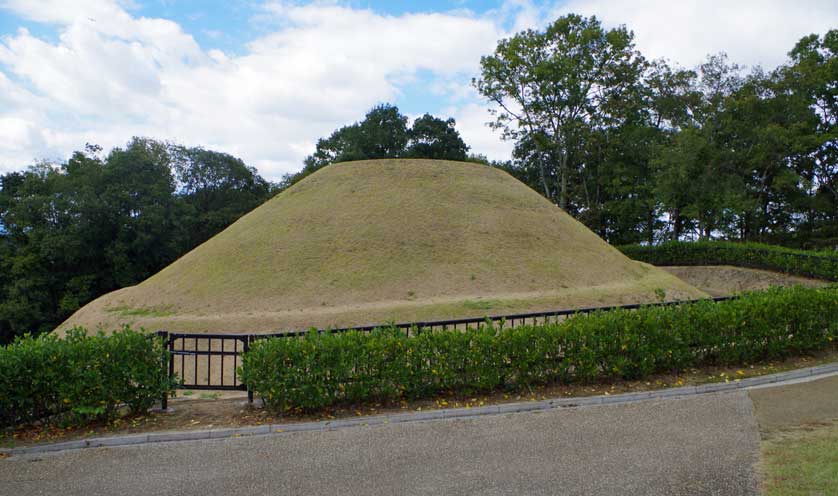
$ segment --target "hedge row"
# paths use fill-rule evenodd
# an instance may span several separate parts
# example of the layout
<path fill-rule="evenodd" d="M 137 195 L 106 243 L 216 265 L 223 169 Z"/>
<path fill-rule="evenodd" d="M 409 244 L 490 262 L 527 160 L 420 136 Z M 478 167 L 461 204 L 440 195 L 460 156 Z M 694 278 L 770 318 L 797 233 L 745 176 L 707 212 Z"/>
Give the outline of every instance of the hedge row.
<path fill-rule="evenodd" d="M 743 364 L 827 347 L 838 335 L 838 287 L 815 289 L 793 287 L 746 294 L 740 298 L 720 303 L 706 301 L 667 307 L 643 307 L 637 311 L 619 310 L 572 316 L 561 323 L 500 329 L 489 326 L 463 331 L 426 331 L 410 337 L 396 329 L 382 329 L 369 333 L 311 333 L 301 338 L 272 338 L 255 342 L 243 359 L 242 380 L 274 410 L 316 409 L 336 404 L 426 397 L 448 391 L 471 393 L 502 388 L 517 389 L 540 383 L 589 381 L 619 378 L 640 378 L 656 372 L 673 371 L 708 364 Z"/>
<path fill-rule="evenodd" d="M 754 243 L 740 243 L 717 241 L 699 241 L 697 242 L 669 242 L 658 245 L 627 245 L 618 248 L 628 257 L 655 265 L 703 265 L 722 264 L 758 268 L 833 281 L 838 281 L 838 255 L 831 256 L 824 252 L 810 252 Z"/>
<path fill-rule="evenodd" d="M 8 346 L 0 347 L 0 425 L 11 425 L 39 420 L 58 421 L 67 424 L 77 424 L 114 417 L 121 405 L 126 405 L 134 412 L 144 412 L 173 387 L 162 365 L 166 351 L 160 340 L 141 333 L 125 329 L 106 336 L 102 334 L 88 336 L 83 329 L 73 329 L 62 340 L 51 334 L 38 337 L 23 336 Z"/>

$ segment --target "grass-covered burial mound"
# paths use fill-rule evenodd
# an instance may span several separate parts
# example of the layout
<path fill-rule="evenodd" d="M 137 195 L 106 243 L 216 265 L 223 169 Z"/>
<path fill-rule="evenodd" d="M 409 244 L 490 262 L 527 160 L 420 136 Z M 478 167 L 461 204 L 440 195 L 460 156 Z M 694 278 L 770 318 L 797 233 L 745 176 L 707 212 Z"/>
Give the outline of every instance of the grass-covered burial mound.
<path fill-rule="evenodd" d="M 377 160 L 336 164 L 322 169 L 241 218 L 224 231 L 137 286 L 114 291 L 84 306 L 62 325 L 112 329 L 123 324 L 170 331 L 263 332 L 312 326 L 350 325 L 422 319 L 434 319 L 574 307 L 655 301 L 663 289 L 668 299 L 696 298 L 704 294 L 662 270 L 627 258 L 573 218 L 504 171 L 478 164 L 427 160 Z"/>

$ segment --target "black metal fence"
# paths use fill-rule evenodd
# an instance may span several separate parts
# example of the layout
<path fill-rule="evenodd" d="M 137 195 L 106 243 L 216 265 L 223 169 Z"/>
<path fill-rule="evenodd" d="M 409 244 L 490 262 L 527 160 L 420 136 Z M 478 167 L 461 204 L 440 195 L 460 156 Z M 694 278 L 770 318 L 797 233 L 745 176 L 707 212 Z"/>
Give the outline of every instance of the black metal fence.
<path fill-rule="evenodd" d="M 558 322 L 572 315 L 620 309 L 631 310 L 646 306 L 668 306 L 697 302 L 701 299 L 647 304 L 631 304 L 618 306 L 594 307 L 456 319 L 425 321 L 310 330 L 298 330 L 266 334 L 214 334 L 157 332 L 164 340 L 169 353 L 168 373 L 170 377 L 177 379 L 178 388 L 198 390 L 234 390 L 247 391 L 246 385 L 240 382 L 236 372 L 241 363 L 241 357 L 255 340 L 269 338 L 290 338 L 303 336 L 310 332 L 329 333 L 339 333 L 351 331 L 368 332 L 381 328 L 396 328 L 402 330 L 409 336 L 416 333 L 449 330 L 463 330 L 467 328 L 478 328 L 489 323 L 509 328 L 524 325 L 539 325 Z M 718 297 L 711 300 L 715 302 L 728 300 L 736 297 Z M 248 390 L 248 399 L 252 402 L 252 392 Z M 167 408 L 165 399 L 162 408 Z"/>

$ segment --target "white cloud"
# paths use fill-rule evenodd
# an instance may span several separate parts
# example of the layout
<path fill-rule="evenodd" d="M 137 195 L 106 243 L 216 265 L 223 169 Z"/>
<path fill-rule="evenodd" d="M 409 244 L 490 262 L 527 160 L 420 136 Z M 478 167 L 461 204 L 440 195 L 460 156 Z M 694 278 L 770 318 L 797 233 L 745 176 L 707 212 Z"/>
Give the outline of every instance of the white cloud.
<path fill-rule="evenodd" d="M 487 112 L 486 106 L 481 103 L 470 103 L 457 107 L 450 107 L 447 112 L 456 119 L 456 126 L 465 142 L 470 146 L 470 153 L 482 154 L 492 160 L 505 160 L 511 158 L 513 143 L 509 141 L 503 141 L 499 139 L 499 133 L 488 129 L 487 122 L 490 117 Z"/>
<path fill-rule="evenodd" d="M 66 153 L 90 141 L 109 147 L 124 143 L 131 135 L 143 135 L 218 148 L 240 156 L 273 179 L 298 168 L 318 137 L 360 117 L 373 104 L 396 99 L 400 85 L 411 80 L 418 70 L 443 78 L 469 77 L 477 70 L 480 55 L 492 50 L 500 32 L 492 19 L 446 14 L 409 14 L 395 17 L 334 5 L 309 5 L 269 4 L 266 8 L 278 28 L 248 44 L 242 56 L 226 55 L 217 50 L 203 52 L 193 38 L 172 21 L 134 17 L 115 3 L 89 0 L 85 8 L 67 9 L 61 1 L 35 6 L 29 2 L 15 1 L 4 4 L 26 18 L 59 24 L 58 43 L 40 39 L 23 30 L 0 43 L 0 67 L 13 78 L 3 77 L 0 82 L 30 88 L 29 99 L 38 94 L 46 110 L 27 121 L 15 120 L 2 129 L 15 145 L 0 144 L 2 165 L 18 168 L 41 154 Z M 29 103 L 25 99 L 0 111 L 1 117 L 16 118 Z"/>
<path fill-rule="evenodd" d="M 133 2 L 126 2 L 94 0 L 75 0 L 71 2 L 64 0 L 0 0 L 0 7 L 13 11 L 22 17 L 30 20 L 47 23 L 68 24 L 79 20 L 104 21 L 124 21 L 129 20 L 129 16 L 122 7 L 131 7 Z M 103 21 L 102 26 L 107 26 Z"/>
<path fill-rule="evenodd" d="M 61 158 L 90 141 L 108 147 L 122 145 L 134 134 L 220 149 L 239 156 L 272 179 L 300 168 L 303 157 L 311 152 L 317 138 L 361 117 L 373 104 L 412 97 L 404 94 L 406 85 L 430 78 L 426 91 L 444 112 L 427 111 L 457 118 L 458 128 L 473 151 L 499 160 L 508 157 L 511 146 L 486 127 L 487 108 L 467 82 L 478 73 L 480 56 L 492 52 L 498 39 L 526 27 L 541 27 L 566 10 L 601 17 L 607 25 L 624 23 L 636 31 L 638 47 L 651 57 L 666 56 L 689 67 L 709 53 L 724 49 L 740 64 L 778 64 L 799 36 L 838 24 L 829 2 L 672 2 L 645 0 L 628 4 L 614 0 L 571 0 L 560 7 L 537 5 L 530 0 L 506 0 L 496 9 L 481 15 L 465 10 L 392 16 L 333 2 L 304 5 L 285 2 L 265 3 L 258 21 L 261 35 L 246 45 L 240 55 L 204 49 L 174 21 L 134 16 L 131 2 L 112 0 L 41 0 L 0 0 L 0 6 L 27 20 L 53 25 L 58 40 L 43 39 L 21 29 L 0 39 L 0 171 L 19 168 L 39 158 Z"/>
<path fill-rule="evenodd" d="M 838 25 L 838 8 L 834 0 L 638 0 L 629 2 L 618 0 L 570 0 L 553 10 L 553 17 L 572 12 L 587 16 L 595 15 L 608 26 L 624 24 L 635 33 L 637 47 L 648 58 L 666 58 L 685 67 L 692 67 L 704 61 L 708 54 L 725 51 L 732 61 L 749 66 L 761 65 L 767 68 L 772 68 L 786 61 L 786 55 L 800 38 L 811 33 L 822 34 Z"/>

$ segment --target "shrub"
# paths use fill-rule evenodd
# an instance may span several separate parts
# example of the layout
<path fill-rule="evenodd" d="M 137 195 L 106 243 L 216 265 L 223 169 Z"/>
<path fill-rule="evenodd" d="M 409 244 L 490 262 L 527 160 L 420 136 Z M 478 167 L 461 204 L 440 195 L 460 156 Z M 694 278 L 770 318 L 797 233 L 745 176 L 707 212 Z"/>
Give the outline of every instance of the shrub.
<path fill-rule="evenodd" d="M 302 409 L 313 410 L 336 404 L 426 397 L 446 391 L 468 393 L 504 388 L 517 389 L 546 382 L 574 382 L 621 378 L 640 378 L 656 372 L 675 371 L 707 364 L 742 364 L 827 347 L 838 334 L 838 287 L 811 289 L 796 287 L 749 293 L 737 299 L 716 303 L 709 300 L 675 306 L 643 307 L 638 310 L 617 310 L 575 315 L 560 323 L 504 329 L 489 325 L 463 331 L 424 331 L 417 329 L 409 336 L 397 329 L 379 329 L 367 334 L 354 331 L 333 334 L 312 332 L 303 337 L 272 338 L 256 341 L 243 357 L 242 380 L 274 410 Z"/>
<path fill-rule="evenodd" d="M 173 387 L 162 365 L 167 353 L 159 339 L 126 328 L 108 335 L 100 334 L 90 336 L 82 329 L 72 329 L 63 340 L 51 334 L 38 337 L 25 336 L 16 339 L 12 344 L 0 348 L 0 425 L 10 425 L 43 419 L 49 421 L 57 420 L 77 424 L 99 419 L 109 419 L 116 415 L 120 406 L 125 405 L 133 412 L 144 412 Z"/>
<path fill-rule="evenodd" d="M 790 274 L 811 277 L 834 281 L 838 281 L 838 256 L 830 256 L 825 251 L 811 252 L 755 243 L 740 243 L 717 241 L 700 241 L 696 242 L 669 242 L 658 245 L 627 245 L 618 248 L 625 254 L 633 259 L 656 265 L 704 265 L 723 264 L 772 270 Z"/>

